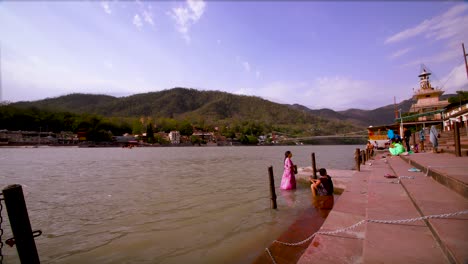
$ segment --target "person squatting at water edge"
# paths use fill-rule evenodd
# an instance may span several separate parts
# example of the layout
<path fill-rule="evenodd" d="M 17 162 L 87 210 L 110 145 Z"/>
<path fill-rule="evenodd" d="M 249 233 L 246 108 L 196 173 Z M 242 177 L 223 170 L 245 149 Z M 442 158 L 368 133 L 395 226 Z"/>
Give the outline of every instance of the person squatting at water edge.
<path fill-rule="evenodd" d="M 314 196 L 328 196 L 333 195 L 334 190 L 333 183 L 331 178 L 327 173 L 326 168 L 322 168 L 318 170 L 320 175 L 319 179 L 311 179 L 312 185 L 311 184 L 311 189 L 313 193 Z"/>
<path fill-rule="evenodd" d="M 281 182 L 280 189 L 285 190 L 289 190 L 296 189 L 296 182 L 294 172 L 294 165 L 291 159 L 292 155 L 291 151 L 287 151 L 285 152 L 284 165 L 284 170 Z"/>

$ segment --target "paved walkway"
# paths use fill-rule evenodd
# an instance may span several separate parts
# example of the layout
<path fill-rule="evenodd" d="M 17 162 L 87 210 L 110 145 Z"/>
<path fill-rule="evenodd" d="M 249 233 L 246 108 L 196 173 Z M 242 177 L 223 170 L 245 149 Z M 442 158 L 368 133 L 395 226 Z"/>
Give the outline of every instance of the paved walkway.
<path fill-rule="evenodd" d="M 355 173 L 348 183 L 344 192 L 337 201 L 325 222 L 319 230 L 322 234 L 316 235 L 297 263 L 468 263 L 468 213 L 468 199 L 466 195 L 468 176 L 468 157 L 456 157 L 450 154 L 421 153 L 400 157 L 392 157 L 381 153 Z M 446 218 L 426 218 L 431 215 L 451 214 L 456 212 L 466 212 Z M 361 224 L 342 232 L 333 233 L 331 232 L 351 226 L 357 223 Z M 383 175 L 393 175 L 401 178 L 387 178 Z M 376 219 L 390 221 L 385 223 L 372 221 Z M 415 221 L 401 222 L 402 219 L 409 219 Z M 283 263 L 280 258 L 276 263 Z M 420 172 L 412 172 L 417 168 Z"/>

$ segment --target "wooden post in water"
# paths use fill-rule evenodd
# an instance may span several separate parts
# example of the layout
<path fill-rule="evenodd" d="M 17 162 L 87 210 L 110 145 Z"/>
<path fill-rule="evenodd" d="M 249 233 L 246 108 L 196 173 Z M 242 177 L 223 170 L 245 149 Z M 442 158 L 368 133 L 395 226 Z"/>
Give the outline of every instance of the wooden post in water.
<path fill-rule="evenodd" d="M 21 263 L 32 263 L 30 264 L 40 263 L 39 257 L 37 251 L 29 218 L 23 193 L 21 185 L 16 184 L 10 185 L 3 189 L 3 194 L 6 207 L 11 227 L 19 258 Z"/>
<path fill-rule="evenodd" d="M 277 209 L 277 200 L 276 202 L 277 197 L 275 191 L 275 187 L 273 173 L 273 168 L 271 165 L 269 168 L 268 166 L 269 180 L 270 189 L 271 203 L 271 208 L 273 209 Z"/>
<path fill-rule="evenodd" d="M 357 171 L 360 171 L 360 149 L 358 148 L 356 148 L 355 153 L 355 157 L 356 167 Z"/>
<path fill-rule="evenodd" d="M 312 165 L 313 175 L 313 179 L 317 179 L 317 173 L 316 162 L 315 155 L 314 151 L 311 155 L 312 159 Z"/>
<path fill-rule="evenodd" d="M 455 122 L 454 127 L 454 134 L 455 150 L 455 154 L 457 157 L 461 157 L 461 153 L 460 136 L 460 124 L 459 122 Z"/>
<path fill-rule="evenodd" d="M 362 155 L 361 161 L 362 165 L 365 165 L 366 160 L 365 159 L 365 154 L 364 150 L 361 150 L 361 157 Z"/>

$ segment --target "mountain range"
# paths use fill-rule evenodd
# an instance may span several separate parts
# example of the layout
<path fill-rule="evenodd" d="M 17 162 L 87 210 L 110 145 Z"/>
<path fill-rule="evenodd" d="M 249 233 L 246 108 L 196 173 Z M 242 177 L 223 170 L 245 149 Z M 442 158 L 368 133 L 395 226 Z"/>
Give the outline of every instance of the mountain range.
<path fill-rule="evenodd" d="M 370 125 L 376 126 L 394 123 L 395 109 L 402 109 L 403 114 L 409 110 L 412 103 L 412 99 L 405 100 L 396 105 L 389 105 L 371 110 L 351 109 L 343 111 L 335 111 L 327 108 L 315 110 L 298 104 L 289 105 L 276 103 L 254 96 L 236 95 L 219 91 L 202 91 L 186 88 L 174 88 L 161 91 L 137 94 L 125 97 L 115 97 L 107 95 L 83 94 L 78 93 L 35 101 L 27 101 L 12 103 L 11 105 L 19 107 L 34 107 L 56 111 L 65 111 L 75 113 L 90 113 L 110 117 L 139 117 L 143 116 L 175 118 L 180 119 L 194 119 L 202 117 L 207 120 L 212 122 L 236 120 L 254 120 L 269 123 L 286 125 L 290 124 L 313 123 L 322 127 L 331 125 L 338 127 L 346 126 L 363 129 Z M 450 96 L 445 94 L 445 98 Z"/>

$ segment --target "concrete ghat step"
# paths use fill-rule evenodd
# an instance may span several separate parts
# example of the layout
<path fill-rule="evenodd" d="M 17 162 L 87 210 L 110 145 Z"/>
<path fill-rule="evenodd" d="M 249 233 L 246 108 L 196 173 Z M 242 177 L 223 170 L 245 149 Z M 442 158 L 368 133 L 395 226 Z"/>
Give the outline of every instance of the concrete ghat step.
<path fill-rule="evenodd" d="M 381 223 L 367 223 L 363 251 L 363 263 L 447 263 L 447 260 L 442 250 L 434 239 L 429 228 L 422 220 L 404 224 L 396 223 L 387 224 Z M 395 175 L 395 173 L 385 160 L 380 160 L 375 164 L 369 178 L 369 191 L 367 209 L 367 219 L 392 220 L 408 219 L 420 217 L 420 215 L 407 194 L 402 185 L 398 184 L 398 179 L 388 179 L 383 176 L 387 174 Z"/>
<path fill-rule="evenodd" d="M 315 236 L 310 245 L 300 258 L 298 262 L 303 264 L 310 263 L 362 263 L 362 251 L 364 235 L 364 225 L 359 227 L 350 231 L 334 234 L 320 234 Z M 346 188 L 342 195 L 335 203 L 333 209 L 328 216 L 325 222 L 319 231 L 331 231 L 352 225 L 364 219 L 365 219 L 365 210 L 367 202 L 367 180 L 370 172 L 364 169 L 354 175 L 352 181 L 348 183 Z"/>
<path fill-rule="evenodd" d="M 401 179 L 402 188 L 405 188 L 414 205 L 422 216 L 436 215 L 468 210 L 468 200 L 445 186 L 440 184 L 430 177 L 425 176 L 425 172 L 407 172 L 412 166 L 405 161 L 398 157 L 389 158 L 390 165 L 397 175 L 414 177 L 414 179 Z M 449 218 L 441 219 L 428 219 L 425 224 L 431 229 L 433 235 L 448 259 L 450 263 L 468 263 L 468 240 L 465 238 L 468 233 L 468 214 L 464 214 Z"/>
<path fill-rule="evenodd" d="M 419 154 L 407 156 L 402 156 L 400 157 L 411 165 L 423 171 L 426 175 L 430 176 L 439 183 L 449 188 L 468 199 L 468 157 L 456 157 L 451 154 L 446 153 L 436 154 L 424 153 L 419 153 Z"/>

